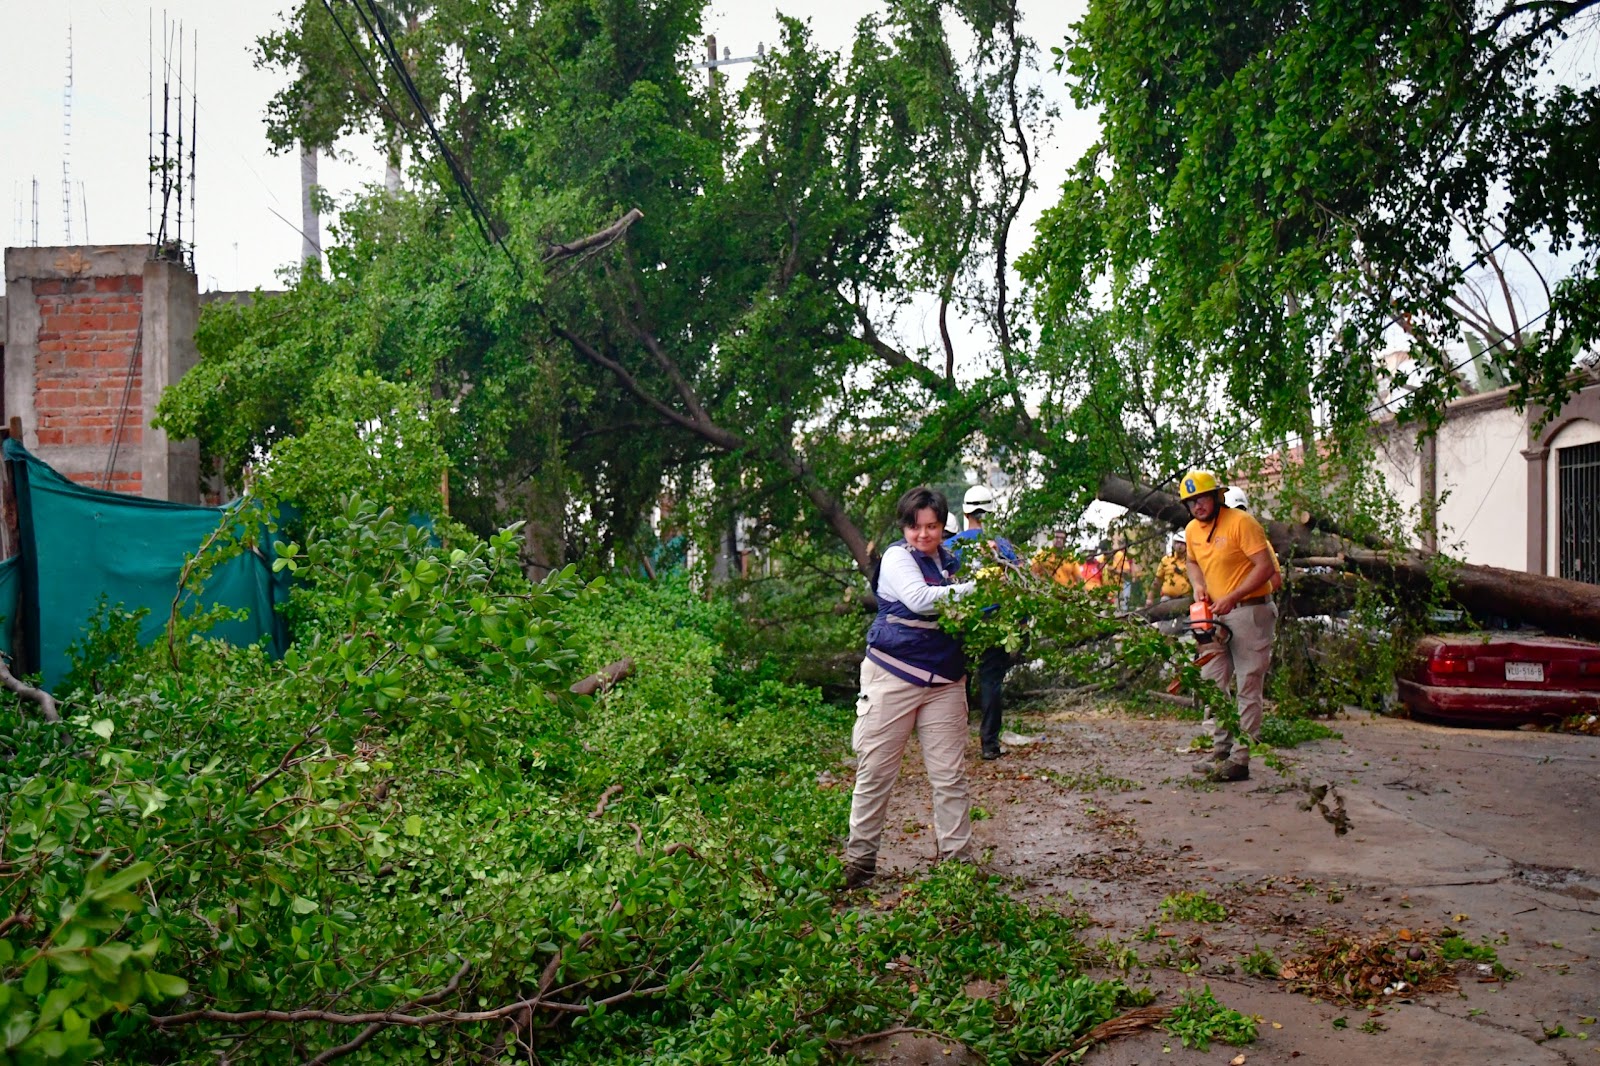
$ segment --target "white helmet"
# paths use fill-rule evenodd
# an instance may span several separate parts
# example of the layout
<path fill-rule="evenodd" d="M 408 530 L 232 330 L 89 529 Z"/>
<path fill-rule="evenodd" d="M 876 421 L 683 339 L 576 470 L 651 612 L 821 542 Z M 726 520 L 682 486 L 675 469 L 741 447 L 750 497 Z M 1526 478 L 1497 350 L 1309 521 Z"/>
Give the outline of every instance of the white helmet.
<path fill-rule="evenodd" d="M 1243 489 L 1236 487 L 1230 487 L 1225 492 L 1223 501 L 1226 506 L 1239 510 L 1249 511 L 1249 498 Z"/>
<path fill-rule="evenodd" d="M 972 514 L 981 511 L 988 512 L 994 509 L 995 500 L 992 492 L 987 486 L 973 486 L 965 494 L 963 504 L 963 513 Z"/>
<path fill-rule="evenodd" d="M 1175 545 L 1186 545 L 1186 531 L 1180 530 L 1173 535 L 1172 542 Z"/>

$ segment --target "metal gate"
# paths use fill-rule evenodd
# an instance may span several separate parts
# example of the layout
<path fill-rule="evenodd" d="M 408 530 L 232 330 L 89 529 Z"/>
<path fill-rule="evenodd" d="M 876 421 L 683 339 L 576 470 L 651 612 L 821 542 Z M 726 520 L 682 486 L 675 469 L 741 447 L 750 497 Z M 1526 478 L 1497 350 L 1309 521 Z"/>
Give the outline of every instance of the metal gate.
<path fill-rule="evenodd" d="M 1600 442 L 1558 449 L 1560 526 L 1559 555 L 1560 575 L 1566 579 L 1600 584 L 1600 502 Z"/>

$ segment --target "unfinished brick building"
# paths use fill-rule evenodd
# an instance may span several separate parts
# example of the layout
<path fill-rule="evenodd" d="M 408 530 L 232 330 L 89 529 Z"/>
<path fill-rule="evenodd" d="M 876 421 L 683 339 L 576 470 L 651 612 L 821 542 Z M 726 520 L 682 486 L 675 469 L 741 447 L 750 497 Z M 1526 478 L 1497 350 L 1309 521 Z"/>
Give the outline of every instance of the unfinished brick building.
<path fill-rule="evenodd" d="M 23 444 L 76 483 L 152 498 L 197 503 L 200 497 L 197 444 L 192 441 L 173 441 L 151 424 L 161 392 L 195 363 L 194 331 L 200 307 L 196 277 L 184 264 L 155 258 L 151 246 L 11 248 L 5 252 L 4 419 L 20 418 Z"/>

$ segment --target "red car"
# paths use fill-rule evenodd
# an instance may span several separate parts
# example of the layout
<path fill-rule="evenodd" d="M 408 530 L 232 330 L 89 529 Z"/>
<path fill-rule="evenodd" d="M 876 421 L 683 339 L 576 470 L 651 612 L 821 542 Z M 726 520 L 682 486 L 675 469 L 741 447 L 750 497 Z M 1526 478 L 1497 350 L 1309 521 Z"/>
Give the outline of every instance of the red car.
<path fill-rule="evenodd" d="M 1570 639 L 1512 633 L 1433 635 L 1418 641 L 1412 663 L 1398 679 L 1399 697 L 1415 717 L 1461 725 L 1513 727 L 1527 723 L 1556 722 L 1573 715 L 1600 713 L 1600 644 Z"/>

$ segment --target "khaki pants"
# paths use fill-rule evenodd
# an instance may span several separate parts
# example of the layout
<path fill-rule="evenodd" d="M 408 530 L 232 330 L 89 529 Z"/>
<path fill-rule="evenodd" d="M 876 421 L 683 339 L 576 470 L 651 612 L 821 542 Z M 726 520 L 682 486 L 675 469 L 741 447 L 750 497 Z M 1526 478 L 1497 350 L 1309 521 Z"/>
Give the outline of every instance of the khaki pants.
<path fill-rule="evenodd" d="M 1227 693 L 1231 681 L 1237 685 L 1237 701 L 1241 733 L 1252 741 L 1259 739 L 1264 707 L 1264 685 L 1270 665 L 1277 618 L 1276 605 L 1270 602 L 1235 608 L 1221 620 L 1227 624 L 1233 635 L 1229 644 L 1201 668 L 1202 677 L 1215 682 Z M 1203 723 L 1204 730 L 1212 736 L 1218 750 L 1233 747 L 1233 739 L 1223 735 L 1218 737 L 1216 720 L 1207 718 Z M 1248 762 L 1248 748 L 1241 744 L 1233 750 L 1233 758 L 1240 762 Z"/>
<path fill-rule="evenodd" d="M 845 857 L 847 862 L 874 865 L 881 833 L 887 817 L 890 795 L 899 772 L 905 747 L 914 729 L 918 737 L 932 793 L 935 828 L 940 859 L 969 859 L 971 850 L 970 798 L 964 763 L 968 737 L 966 681 L 925 688 L 905 682 L 869 660 L 863 660 L 852 746 L 859 756 L 850 819 L 850 835 Z"/>

